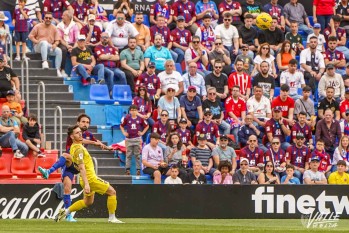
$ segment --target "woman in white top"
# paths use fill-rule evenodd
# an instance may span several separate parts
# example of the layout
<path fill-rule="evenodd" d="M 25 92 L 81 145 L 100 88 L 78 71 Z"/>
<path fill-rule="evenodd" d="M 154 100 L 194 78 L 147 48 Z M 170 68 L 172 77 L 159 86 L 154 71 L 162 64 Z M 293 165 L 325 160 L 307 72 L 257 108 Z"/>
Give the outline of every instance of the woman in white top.
<path fill-rule="evenodd" d="M 333 156 L 333 160 L 332 163 L 333 167 L 333 171 L 336 171 L 337 169 L 337 163 L 339 160 L 343 160 L 346 162 L 347 166 L 346 172 L 347 170 L 348 172 L 349 164 L 349 137 L 345 135 L 343 135 L 340 140 L 339 146 L 335 149 Z"/>
<path fill-rule="evenodd" d="M 270 46 L 268 43 L 264 43 L 260 45 L 257 55 L 254 59 L 255 66 L 253 71 L 252 74 L 253 76 L 257 74 L 257 72 L 261 72 L 260 68 L 260 64 L 264 61 L 268 62 L 269 64 L 270 69 L 269 70 L 269 74 L 275 78 L 277 78 L 277 75 L 275 65 L 275 58 L 274 56 L 270 54 Z"/>

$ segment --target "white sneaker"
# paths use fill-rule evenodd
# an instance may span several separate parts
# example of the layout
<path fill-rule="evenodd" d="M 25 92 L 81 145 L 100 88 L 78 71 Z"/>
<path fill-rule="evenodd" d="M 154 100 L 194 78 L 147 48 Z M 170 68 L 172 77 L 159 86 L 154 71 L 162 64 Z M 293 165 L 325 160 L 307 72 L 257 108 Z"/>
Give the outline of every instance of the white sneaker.
<path fill-rule="evenodd" d="M 121 221 L 116 218 L 112 218 L 114 219 L 110 219 L 109 218 L 108 223 L 125 223 Z"/>
<path fill-rule="evenodd" d="M 43 61 L 45 62 L 42 62 L 42 68 L 44 69 L 48 69 L 49 67 L 49 65 L 47 61 Z"/>
<path fill-rule="evenodd" d="M 24 60 L 30 60 L 30 58 L 25 55 L 21 58 Z"/>
<path fill-rule="evenodd" d="M 60 70 L 58 68 L 57 71 L 57 76 L 59 77 L 63 77 L 63 76 Z"/>
<path fill-rule="evenodd" d="M 14 60 L 16 61 L 20 61 L 20 56 L 16 56 Z"/>
<path fill-rule="evenodd" d="M 17 158 L 22 158 L 25 156 L 20 152 L 22 151 L 18 150 L 14 153 L 14 157 Z"/>
<path fill-rule="evenodd" d="M 61 71 L 62 77 L 68 77 L 68 76 L 64 70 Z"/>

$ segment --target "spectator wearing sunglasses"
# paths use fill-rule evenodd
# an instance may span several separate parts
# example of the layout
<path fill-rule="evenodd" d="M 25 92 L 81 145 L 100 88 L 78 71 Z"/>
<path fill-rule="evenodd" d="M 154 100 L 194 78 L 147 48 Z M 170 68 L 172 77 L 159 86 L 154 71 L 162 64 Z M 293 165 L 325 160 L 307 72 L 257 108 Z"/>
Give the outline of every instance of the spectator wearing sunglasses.
<path fill-rule="evenodd" d="M 238 68 L 236 65 L 238 61 L 243 61 L 243 72 L 249 75 L 250 76 L 252 72 L 254 66 L 254 62 L 250 55 L 247 53 L 249 53 L 249 49 L 247 45 L 245 45 L 245 44 L 241 46 L 241 51 L 240 49 L 241 54 L 240 54 L 236 57 L 235 64 L 235 69 L 237 72 Z"/>
<path fill-rule="evenodd" d="M 249 168 L 249 160 L 246 158 L 241 158 L 240 161 L 240 168 L 233 176 L 233 183 L 236 184 L 246 185 L 249 184 L 257 184 L 256 177 L 248 168 Z"/>
<path fill-rule="evenodd" d="M 80 31 L 80 35 L 85 35 L 86 39 L 86 45 L 92 49 L 92 52 L 96 46 L 101 44 L 101 34 L 102 32 L 99 26 L 95 25 L 96 16 L 92 14 L 91 14 L 89 15 L 88 16 L 88 22 L 86 25 L 82 27 Z"/>
<path fill-rule="evenodd" d="M 239 27 L 242 23 L 241 20 L 242 10 L 240 2 L 231 0 L 225 0 L 220 3 L 218 7 L 220 15 L 219 22 L 220 23 L 224 22 L 223 21 L 223 15 L 227 12 L 229 12 L 232 16 L 232 24 L 237 27 L 238 25 Z"/>
<path fill-rule="evenodd" d="M 260 173 L 257 180 L 259 184 L 280 184 L 280 182 L 279 178 L 275 173 L 275 169 L 274 165 L 272 161 L 266 161 L 265 164 L 263 173 Z"/>
<path fill-rule="evenodd" d="M 211 110 L 208 108 L 204 110 L 204 120 L 198 123 L 195 130 L 196 132 L 196 136 L 199 137 L 200 135 L 204 135 L 206 142 L 206 143 L 211 149 L 212 151 L 219 143 L 219 136 L 220 138 L 218 127 L 216 123 L 212 121 L 212 114 Z"/>
<path fill-rule="evenodd" d="M 220 60 L 215 60 L 214 63 L 214 71 L 205 77 L 205 80 L 206 88 L 215 87 L 217 96 L 222 100 L 226 99 L 229 93 L 228 86 L 228 81 L 227 83 L 228 78 L 226 74 L 222 72 L 223 67 L 224 63 Z"/>
<path fill-rule="evenodd" d="M 260 160 L 259 163 L 263 163 L 270 162 L 274 165 L 274 173 L 278 175 L 279 178 L 283 176 L 285 171 L 286 163 L 286 156 L 285 151 L 281 149 L 280 144 L 280 139 L 275 137 L 272 141 L 271 144 L 270 148 L 265 152 L 263 160 Z M 266 167 L 267 166 L 264 166 L 264 170 Z"/>
<path fill-rule="evenodd" d="M 186 50 L 185 55 L 185 60 L 187 72 L 190 69 L 188 68 L 190 63 L 195 62 L 197 66 L 197 72 L 203 76 L 203 77 L 211 72 L 207 71 L 206 67 L 209 63 L 207 51 L 201 47 L 200 42 L 200 37 L 196 36 L 193 36 L 191 46 Z"/>
<path fill-rule="evenodd" d="M 214 49 L 209 53 L 209 59 L 210 63 L 213 67 L 213 72 L 215 71 L 214 66 L 215 68 L 215 63 L 216 61 L 220 61 L 222 64 L 221 72 L 223 72 L 227 77 L 231 72 L 232 71 L 231 64 L 231 60 L 229 51 L 224 47 L 222 43 L 222 39 L 218 38 L 215 41 L 214 45 Z"/>
<path fill-rule="evenodd" d="M 248 139 L 248 145 L 245 146 L 245 147 L 240 150 L 240 162 L 243 157 L 249 161 L 248 169 L 254 174 L 257 175 L 261 172 L 261 170 L 258 165 L 261 160 L 262 162 L 264 157 L 264 153 L 258 146 L 258 141 L 256 136 L 255 135 L 251 135 Z"/>

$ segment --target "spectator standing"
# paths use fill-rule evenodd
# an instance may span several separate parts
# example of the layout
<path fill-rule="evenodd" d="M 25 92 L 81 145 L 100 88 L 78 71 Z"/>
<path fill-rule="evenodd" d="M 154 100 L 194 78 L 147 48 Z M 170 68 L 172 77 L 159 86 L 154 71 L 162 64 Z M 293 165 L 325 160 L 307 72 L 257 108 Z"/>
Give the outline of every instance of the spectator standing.
<path fill-rule="evenodd" d="M 156 133 L 152 133 L 150 136 L 150 143 L 143 147 L 142 154 L 143 174 L 149 174 L 154 180 L 154 184 L 161 184 L 161 176 L 162 174 L 166 174 L 168 170 L 168 166 L 167 165 L 164 161 L 163 153 L 161 148 L 158 145 L 160 139 L 160 135 Z"/>
<path fill-rule="evenodd" d="M 64 76 L 61 72 L 62 55 L 62 51 L 60 47 L 58 47 L 61 39 L 58 31 L 54 25 L 51 22 L 53 18 L 52 13 L 47 13 L 46 11 L 44 19 L 44 23 L 37 24 L 32 30 L 28 36 L 30 40 L 34 43 L 34 51 L 41 54 L 42 61 L 42 69 L 49 69 L 48 59 L 48 55 L 55 56 L 55 64 L 57 71 L 57 76 L 62 77 Z"/>
<path fill-rule="evenodd" d="M 335 8 L 336 3 L 335 0 L 325 0 L 327 1 L 321 0 L 313 0 L 313 22 L 316 23 L 320 23 L 321 27 L 321 31 L 323 31 L 327 26 L 330 23 L 331 17 L 335 14 L 336 10 L 336 6 Z"/>
<path fill-rule="evenodd" d="M 29 59 L 26 57 L 27 47 L 26 43 L 28 36 L 29 32 L 28 23 L 27 24 L 28 19 L 29 9 L 25 7 L 26 3 L 26 0 L 19 0 L 18 4 L 18 8 L 16 8 L 13 12 L 13 24 L 15 25 L 14 32 L 14 39 L 16 46 L 16 51 L 17 55 L 15 58 L 16 62 L 20 60 L 20 42 L 22 45 L 22 58 L 25 59 Z"/>
<path fill-rule="evenodd" d="M 41 8 L 39 2 L 39 0 L 27 0 L 25 6 L 28 10 L 28 14 L 27 12 L 28 18 L 28 28 L 30 29 L 36 25 L 37 24 L 43 22 L 43 20 L 41 12 Z M 17 0 L 16 1 L 16 9 L 18 6 L 19 1 Z"/>
<path fill-rule="evenodd" d="M 135 93 L 135 80 L 142 74 L 145 69 L 143 52 L 141 50 L 137 49 L 136 48 L 137 44 L 136 43 L 136 38 L 132 37 L 128 37 L 128 48 L 123 50 L 120 54 L 120 58 L 122 70 L 125 73 L 126 77 L 127 83 L 130 87 L 133 93 L 134 91 Z"/>

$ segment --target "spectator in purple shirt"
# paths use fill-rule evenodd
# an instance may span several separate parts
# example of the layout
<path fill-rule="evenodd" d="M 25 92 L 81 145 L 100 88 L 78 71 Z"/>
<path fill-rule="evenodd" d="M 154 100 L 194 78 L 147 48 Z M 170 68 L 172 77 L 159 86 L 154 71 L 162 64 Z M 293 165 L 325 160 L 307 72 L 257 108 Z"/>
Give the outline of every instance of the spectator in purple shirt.
<path fill-rule="evenodd" d="M 16 45 L 16 49 L 17 55 L 15 59 L 17 61 L 21 60 L 20 59 L 20 43 L 22 43 L 22 47 L 23 59 L 27 59 L 26 55 L 26 51 L 27 45 L 26 47 L 26 42 L 28 38 L 28 33 L 29 31 L 27 22 L 29 10 L 25 7 L 26 1 L 27 0 L 19 0 L 18 4 L 18 8 L 14 10 L 13 15 L 13 24 L 15 25 L 15 29 L 14 40 Z"/>

